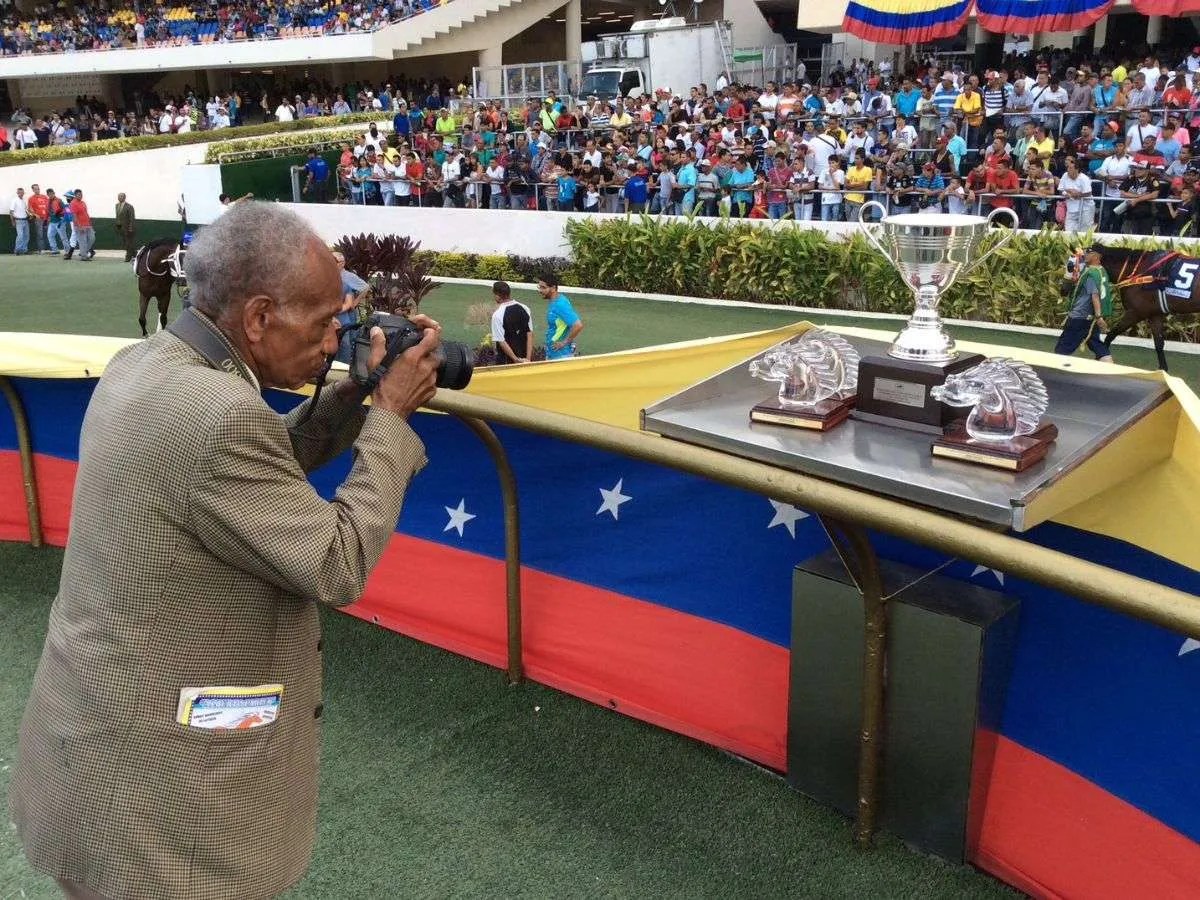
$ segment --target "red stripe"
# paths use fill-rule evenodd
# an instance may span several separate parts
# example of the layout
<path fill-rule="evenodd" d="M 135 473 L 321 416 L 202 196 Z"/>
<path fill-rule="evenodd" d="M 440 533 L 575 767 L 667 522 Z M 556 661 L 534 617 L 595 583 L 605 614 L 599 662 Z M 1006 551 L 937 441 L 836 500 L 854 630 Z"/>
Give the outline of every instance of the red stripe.
<path fill-rule="evenodd" d="M 909 27 L 883 27 L 868 24 L 847 15 L 843 22 L 843 30 L 863 40 L 893 45 L 900 45 L 912 43 L 923 43 L 953 37 L 961 31 L 969 11 L 969 5 L 961 17 L 951 22 L 933 26 Z"/>
<path fill-rule="evenodd" d="M 65 546 L 70 516 L 70 509 L 77 467 L 76 462 L 45 455 L 34 454 L 34 468 L 39 497 L 39 508 L 44 540 L 50 545 Z M 14 451 L 0 451 L 0 541 L 28 542 L 29 538 L 27 510 L 19 454 Z"/>
<path fill-rule="evenodd" d="M 1109 12 L 1114 0 L 1110 0 L 1099 6 L 1073 14 L 1063 13 L 1023 16 L 1015 14 L 989 14 L 977 9 L 977 21 L 979 26 L 994 33 L 1009 33 L 1025 35 L 1052 31 L 1056 32 L 1080 30 L 1093 24 Z"/>
<path fill-rule="evenodd" d="M 786 649 L 724 625 L 527 568 L 522 571 L 524 660 L 527 674 L 533 679 L 635 717 L 715 745 L 781 770 L 786 766 L 786 714 L 789 654 Z M 362 618 L 493 665 L 505 665 L 505 568 L 501 561 L 403 535 L 396 535 L 370 580 L 364 599 L 347 610 Z"/>
<path fill-rule="evenodd" d="M 1200 892 L 1200 845 L 1064 767 L 1004 737 L 996 736 L 996 754 L 986 801 L 981 837 L 974 860 L 979 866 L 1037 898 L 1085 897 L 1091 900 L 1138 900 L 1142 898 L 1195 898 Z"/>

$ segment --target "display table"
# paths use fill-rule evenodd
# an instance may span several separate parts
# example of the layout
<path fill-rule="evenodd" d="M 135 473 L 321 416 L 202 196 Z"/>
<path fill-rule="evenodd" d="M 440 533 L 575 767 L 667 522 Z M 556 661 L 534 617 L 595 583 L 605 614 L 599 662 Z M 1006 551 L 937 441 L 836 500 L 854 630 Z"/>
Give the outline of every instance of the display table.
<path fill-rule="evenodd" d="M 748 374 L 748 359 L 644 409 L 642 428 L 662 435 L 779 466 L 1021 532 L 1037 522 L 1027 522 L 1026 509 L 1036 499 L 1172 395 L 1162 382 L 1129 378 L 1105 378 L 1034 365 L 1051 398 L 1047 418 L 1058 426 L 1059 434 L 1045 460 L 1017 474 L 968 463 L 936 458 L 929 453 L 932 439 L 928 434 L 851 418 L 826 433 L 749 421 L 749 408 L 773 395 L 773 388 Z M 885 342 L 857 339 L 853 341 L 862 356 L 884 353 Z"/>

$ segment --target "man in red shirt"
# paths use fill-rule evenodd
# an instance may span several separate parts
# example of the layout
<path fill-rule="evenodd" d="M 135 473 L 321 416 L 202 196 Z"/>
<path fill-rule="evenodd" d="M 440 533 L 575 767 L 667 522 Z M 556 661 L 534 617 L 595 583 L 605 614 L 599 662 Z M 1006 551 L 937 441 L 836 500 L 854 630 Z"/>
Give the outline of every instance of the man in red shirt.
<path fill-rule="evenodd" d="M 1165 168 L 1167 159 L 1157 150 L 1157 139 L 1151 135 L 1146 135 L 1141 149 L 1134 155 L 1133 159 L 1135 164 L 1144 166 Z"/>
<path fill-rule="evenodd" d="M 42 193 L 39 184 L 32 184 L 30 196 L 26 198 L 26 203 L 31 226 L 36 238 L 37 253 L 41 254 L 47 252 L 46 234 L 49 206 L 47 196 Z"/>
<path fill-rule="evenodd" d="M 995 168 L 988 173 L 986 184 L 986 192 L 993 195 L 989 201 L 992 209 L 1005 208 L 1013 209 L 1014 203 L 1011 195 L 1020 193 L 1020 184 L 1018 176 L 1010 167 L 1010 161 L 1006 158 L 1001 158 L 997 163 Z"/>
<path fill-rule="evenodd" d="M 94 247 L 95 241 L 95 234 L 87 207 L 82 197 L 82 190 L 76 189 L 75 195 L 70 204 L 81 261 L 90 261 L 95 255 Z M 69 250 L 64 259 L 70 259 L 74 250 Z"/>

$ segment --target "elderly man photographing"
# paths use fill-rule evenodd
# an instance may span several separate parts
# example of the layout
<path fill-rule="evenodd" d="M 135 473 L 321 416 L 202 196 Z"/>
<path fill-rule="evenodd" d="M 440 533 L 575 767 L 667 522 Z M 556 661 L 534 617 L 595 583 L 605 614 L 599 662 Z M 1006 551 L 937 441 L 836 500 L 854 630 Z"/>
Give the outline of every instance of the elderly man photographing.
<path fill-rule="evenodd" d="M 311 400 L 282 418 L 261 397 L 263 387 L 298 387 L 319 373 L 337 346 L 335 316 L 344 304 L 339 269 L 330 252 L 302 220 L 274 205 L 244 202 L 198 234 L 185 262 L 194 308 L 153 338 L 131 345 L 112 358 L 93 395 L 83 424 L 69 540 L 43 652 L 24 717 L 10 796 L 11 812 L 29 860 L 36 869 L 58 879 L 69 898 L 253 898 L 273 896 L 300 880 L 308 864 L 315 832 L 321 698 L 321 642 L 317 605 L 342 606 L 356 601 L 394 530 L 408 484 L 425 463 L 424 447 L 405 419 L 434 395 L 439 326 L 422 316 L 413 320 L 425 333 L 380 379 L 367 412 L 350 381 L 325 391 L 310 415 Z M 354 445 L 354 464 L 331 502 L 318 495 L 304 475 Z M 385 357 L 383 333 L 372 332 L 372 367 Z"/>

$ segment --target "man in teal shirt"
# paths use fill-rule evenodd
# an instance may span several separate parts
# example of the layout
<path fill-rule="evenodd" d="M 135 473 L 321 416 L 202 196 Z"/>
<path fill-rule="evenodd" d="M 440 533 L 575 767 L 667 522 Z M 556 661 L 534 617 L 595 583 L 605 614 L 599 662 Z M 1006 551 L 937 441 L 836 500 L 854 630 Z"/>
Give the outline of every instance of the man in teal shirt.
<path fill-rule="evenodd" d="M 757 180 L 757 175 L 750 167 L 745 156 L 736 156 L 734 168 L 729 177 L 729 186 L 733 189 L 731 215 L 735 217 L 747 217 L 753 206 L 753 194 L 751 189 Z"/>
<path fill-rule="evenodd" d="M 694 206 L 696 193 L 695 188 L 699 176 L 696 168 L 694 150 L 689 150 L 685 158 L 685 162 L 680 168 L 676 176 L 676 182 L 679 187 L 686 189 L 681 202 L 681 213 L 686 216 L 691 214 Z"/>
<path fill-rule="evenodd" d="M 1104 159 L 1113 154 L 1116 144 L 1114 132 L 1109 122 L 1105 122 L 1102 130 L 1099 135 L 1092 140 L 1089 146 L 1089 156 L 1088 167 L 1089 174 L 1097 172 L 1102 164 Z"/>
<path fill-rule="evenodd" d="M 559 293 L 557 276 L 548 274 L 537 282 L 537 291 L 549 304 L 547 311 L 547 330 L 545 340 L 546 359 L 559 359 L 574 356 L 578 352 L 574 341 L 583 328 L 583 323 L 567 297 Z"/>

